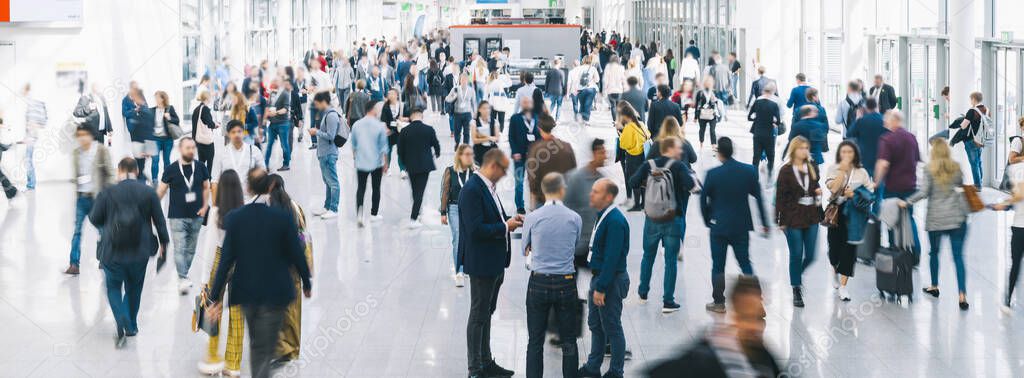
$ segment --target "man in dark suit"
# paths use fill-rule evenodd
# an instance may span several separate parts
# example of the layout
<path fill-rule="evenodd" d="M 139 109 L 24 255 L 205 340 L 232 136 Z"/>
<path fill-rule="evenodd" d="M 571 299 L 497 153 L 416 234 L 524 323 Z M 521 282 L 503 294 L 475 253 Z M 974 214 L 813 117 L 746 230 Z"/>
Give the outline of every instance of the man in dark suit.
<path fill-rule="evenodd" d="M 258 197 L 253 202 L 229 213 L 224 220 L 224 238 L 221 249 L 220 258 L 208 298 L 221 298 L 230 273 L 231 283 L 229 297 L 232 305 L 241 305 L 249 332 L 252 377 L 270 377 L 272 372 L 271 365 L 287 306 L 296 300 L 291 268 L 295 268 L 302 282 L 303 294 L 308 299 L 311 295 L 311 276 L 303 245 L 300 241 L 294 216 L 292 212 L 269 206 L 263 198 L 267 198 L 270 191 L 270 178 L 264 174 L 255 179 L 250 179 L 250 190 Z M 220 303 L 213 303 L 209 310 L 211 318 L 216 321 L 220 316 L 222 307 Z"/>
<path fill-rule="evenodd" d="M 415 229 L 422 226 L 418 219 L 425 189 L 431 171 L 436 169 L 434 159 L 439 157 L 441 152 L 435 129 L 423 123 L 423 109 L 419 107 L 412 107 L 409 117 L 411 122 L 400 131 L 398 141 L 398 157 L 405 165 L 412 191 L 413 201 L 409 228 Z"/>
<path fill-rule="evenodd" d="M 885 114 L 888 110 L 896 108 L 897 104 L 897 97 L 894 89 L 891 85 L 884 83 L 884 79 L 882 75 L 875 75 L 874 80 L 874 86 L 869 89 L 869 97 L 877 99 L 880 114 Z"/>
<path fill-rule="evenodd" d="M 91 88 L 91 92 L 87 94 L 83 94 L 80 98 L 73 112 L 73 116 L 80 118 L 84 118 L 84 124 L 88 126 L 92 131 L 97 141 L 104 143 L 106 137 L 112 133 L 112 128 L 108 109 L 104 98 L 97 84 L 93 83 Z"/>
<path fill-rule="evenodd" d="M 512 158 L 515 169 L 514 173 L 515 183 L 515 195 L 514 199 L 518 214 L 525 214 L 525 202 L 523 198 L 523 185 L 527 156 L 531 145 L 541 137 L 537 119 L 533 110 L 534 105 L 531 97 L 520 98 L 520 112 L 513 115 L 510 119 L 509 141 Z"/>
<path fill-rule="evenodd" d="M 476 175 L 472 175 L 460 192 L 458 203 L 460 213 L 459 224 L 458 263 L 470 277 L 471 305 L 467 329 L 469 377 L 509 377 L 515 373 L 497 365 L 492 356 L 490 346 L 491 317 L 496 308 L 499 289 L 503 281 L 504 271 L 510 264 L 511 254 L 509 233 L 522 226 L 522 216 L 508 217 L 496 192 L 496 183 L 505 176 L 509 165 L 509 160 L 500 149 L 492 149 L 485 154 L 482 166 Z"/>
<path fill-rule="evenodd" d="M 725 301 L 724 292 L 725 280 L 724 276 L 727 248 L 732 246 L 735 257 L 744 275 L 753 275 L 753 271 L 749 258 L 749 231 L 754 230 L 750 210 L 748 197 L 753 196 L 757 205 L 762 227 L 762 233 L 768 233 L 768 222 L 763 204 L 757 170 L 751 165 L 741 163 L 733 159 L 733 142 L 727 136 L 719 139 L 717 155 L 722 165 L 708 171 L 700 201 L 700 205 L 705 224 L 710 229 L 710 240 L 713 264 L 712 271 L 713 301 L 706 306 L 707 311 L 725 313 Z"/>
<path fill-rule="evenodd" d="M 656 137 L 659 133 L 661 125 L 667 117 L 674 117 L 680 125 L 683 125 L 681 110 L 680 105 L 675 103 L 670 100 L 671 90 L 666 84 L 657 85 L 657 91 L 658 95 L 657 100 L 651 102 L 649 114 L 647 118 L 648 122 L 647 124 L 648 128 L 651 132 L 652 137 Z"/>
<path fill-rule="evenodd" d="M 630 104 L 634 109 L 641 122 L 645 122 L 647 113 L 649 109 L 647 98 L 639 86 L 639 79 L 634 76 L 628 76 L 627 81 L 628 89 L 620 95 L 620 102 L 624 101 Z"/>
<path fill-rule="evenodd" d="M 878 112 L 878 103 L 876 98 L 868 98 L 864 101 L 867 112 L 853 124 L 847 133 L 847 138 L 854 140 L 860 150 L 861 162 L 863 166 L 873 178 L 875 165 L 877 160 L 879 139 L 890 130 L 885 128 L 882 114 Z"/>
<path fill-rule="evenodd" d="M 135 336 L 138 332 L 137 317 L 149 258 L 159 252 L 158 269 L 166 257 L 166 248 L 169 242 L 169 236 L 159 198 L 153 189 L 137 179 L 139 168 L 134 158 L 126 157 L 118 163 L 119 183 L 99 193 L 89 216 L 90 222 L 101 231 L 98 256 L 104 272 L 108 299 L 117 327 L 117 348 L 123 347 L 128 336 Z M 153 226 L 158 231 L 155 237 L 152 232 Z"/>

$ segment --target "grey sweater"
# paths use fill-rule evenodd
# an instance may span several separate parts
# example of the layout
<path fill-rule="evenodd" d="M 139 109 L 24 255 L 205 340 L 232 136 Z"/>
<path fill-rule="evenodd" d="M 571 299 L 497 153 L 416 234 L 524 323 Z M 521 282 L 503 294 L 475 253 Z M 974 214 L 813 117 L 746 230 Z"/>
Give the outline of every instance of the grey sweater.
<path fill-rule="evenodd" d="M 912 204 L 926 198 L 928 199 L 925 226 L 926 231 L 935 231 L 950 230 L 958 228 L 965 222 L 969 213 L 968 206 L 962 191 L 963 179 L 962 173 L 958 170 L 950 184 L 942 185 L 935 182 L 926 167 L 919 188 L 914 194 L 907 198 L 907 202 Z"/>

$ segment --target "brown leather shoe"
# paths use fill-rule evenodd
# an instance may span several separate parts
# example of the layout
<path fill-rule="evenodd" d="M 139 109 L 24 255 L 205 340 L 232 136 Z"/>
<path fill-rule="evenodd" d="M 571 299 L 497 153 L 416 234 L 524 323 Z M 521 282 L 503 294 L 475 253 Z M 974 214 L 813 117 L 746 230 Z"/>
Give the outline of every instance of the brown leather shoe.
<path fill-rule="evenodd" d="M 79 275 L 80 271 L 79 266 L 75 265 L 70 265 L 64 272 L 64 274 L 73 275 Z"/>

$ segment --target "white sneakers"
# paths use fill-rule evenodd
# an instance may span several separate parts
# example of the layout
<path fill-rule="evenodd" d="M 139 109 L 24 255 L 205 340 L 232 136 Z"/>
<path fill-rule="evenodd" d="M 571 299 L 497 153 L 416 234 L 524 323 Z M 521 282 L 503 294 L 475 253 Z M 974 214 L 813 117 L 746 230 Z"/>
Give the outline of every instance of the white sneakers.
<path fill-rule="evenodd" d="M 370 221 L 373 223 L 377 223 L 383 220 L 383 218 L 382 216 L 378 214 L 379 215 L 371 215 L 370 217 Z"/>
<path fill-rule="evenodd" d="M 465 274 L 463 273 L 456 273 L 454 276 L 455 286 L 458 287 L 464 287 L 465 285 Z"/>
<path fill-rule="evenodd" d="M 191 281 L 186 278 L 179 278 L 178 290 L 179 290 L 180 295 L 187 295 L 192 285 Z"/>
<path fill-rule="evenodd" d="M 408 179 L 407 178 L 408 176 L 406 172 L 405 171 L 401 171 L 400 176 L 402 180 Z"/>
<path fill-rule="evenodd" d="M 422 227 L 423 227 L 423 225 L 420 221 L 416 220 L 412 220 L 407 224 L 407 228 L 410 229 L 418 229 Z"/>
<path fill-rule="evenodd" d="M 323 208 L 319 208 L 315 210 L 311 213 L 315 216 L 321 216 L 329 211 Z"/>
<path fill-rule="evenodd" d="M 208 362 L 204 360 L 198 363 L 198 369 L 201 374 L 211 376 L 220 374 L 224 371 L 225 365 L 225 361 L 213 362 Z"/>
<path fill-rule="evenodd" d="M 318 215 L 324 220 L 336 218 L 338 216 L 337 212 L 333 211 L 326 211 L 321 214 Z"/>
<path fill-rule="evenodd" d="M 840 286 L 838 289 L 838 296 L 841 301 L 847 302 L 851 300 L 846 286 Z"/>

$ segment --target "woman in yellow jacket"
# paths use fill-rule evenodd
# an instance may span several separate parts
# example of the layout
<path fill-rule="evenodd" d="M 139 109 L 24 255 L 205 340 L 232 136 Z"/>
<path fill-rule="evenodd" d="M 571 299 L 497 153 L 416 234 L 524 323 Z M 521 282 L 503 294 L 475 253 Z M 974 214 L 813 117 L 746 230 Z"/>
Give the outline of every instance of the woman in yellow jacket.
<path fill-rule="evenodd" d="M 627 178 L 632 176 L 645 161 L 645 154 L 644 147 L 650 138 L 650 134 L 645 125 L 639 121 L 636 111 L 628 102 L 622 101 L 617 105 L 617 113 L 616 128 L 619 132 L 619 148 L 625 152 L 625 160 L 624 173 Z M 631 188 L 627 185 L 626 191 L 627 196 L 634 199 L 633 207 L 628 211 L 638 211 L 642 209 L 643 203 L 643 192 L 638 188 Z"/>

